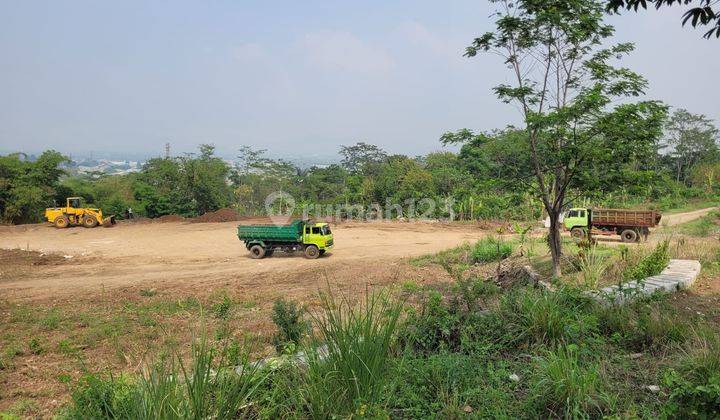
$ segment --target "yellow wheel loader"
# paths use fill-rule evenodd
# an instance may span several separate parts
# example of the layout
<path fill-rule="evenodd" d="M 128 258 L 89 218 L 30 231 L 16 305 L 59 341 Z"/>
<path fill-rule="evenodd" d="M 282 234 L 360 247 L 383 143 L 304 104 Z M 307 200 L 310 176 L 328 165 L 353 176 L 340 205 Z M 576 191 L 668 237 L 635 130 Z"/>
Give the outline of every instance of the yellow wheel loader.
<path fill-rule="evenodd" d="M 67 197 L 66 207 L 46 208 L 45 212 L 45 216 L 48 222 L 52 223 L 57 228 L 66 228 L 70 226 L 77 226 L 81 225 L 87 228 L 92 228 L 99 225 L 109 227 L 115 224 L 115 215 L 103 218 L 102 210 L 95 208 L 90 208 L 82 207 L 82 201 L 81 197 Z"/>

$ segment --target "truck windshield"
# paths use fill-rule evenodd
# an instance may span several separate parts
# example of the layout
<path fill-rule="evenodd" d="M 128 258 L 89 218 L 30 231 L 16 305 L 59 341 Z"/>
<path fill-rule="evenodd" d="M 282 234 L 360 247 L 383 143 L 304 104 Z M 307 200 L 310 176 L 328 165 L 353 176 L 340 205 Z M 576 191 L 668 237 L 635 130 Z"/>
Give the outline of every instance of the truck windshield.
<path fill-rule="evenodd" d="M 327 235 L 331 234 L 331 230 L 330 230 L 329 226 L 326 225 L 322 227 L 322 233 L 323 235 Z"/>

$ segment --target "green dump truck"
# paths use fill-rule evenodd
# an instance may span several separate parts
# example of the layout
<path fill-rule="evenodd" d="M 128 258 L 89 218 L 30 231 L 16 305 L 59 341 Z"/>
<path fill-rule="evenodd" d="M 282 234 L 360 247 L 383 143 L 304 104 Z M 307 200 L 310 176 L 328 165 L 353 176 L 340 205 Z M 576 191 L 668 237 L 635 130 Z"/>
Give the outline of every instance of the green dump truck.
<path fill-rule="evenodd" d="M 252 258 L 258 259 L 270 256 L 276 251 L 280 251 L 288 253 L 302 250 L 306 258 L 315 259 L 322 255 L 333 246 L 333 236 L 328 223 L 314 223 L 302 220 L 297 220 L 287 225 L 238 225 L 238 238 L 244 242 Z"/>
<path fill-rule="evenodd" d="M 658 225 L 661 219 L 661 214 L 655 211 L 647 210 L 610 209 L 592 208 L 571 208 L 565 213 L 563 222 L 565 229 L 570 231 L 572 237 L 578 240 L 585 238 L 589 234 L 612 235 L 620 235 L 623 242 L 636 242 L 647 238 L 650 228 Z"/>

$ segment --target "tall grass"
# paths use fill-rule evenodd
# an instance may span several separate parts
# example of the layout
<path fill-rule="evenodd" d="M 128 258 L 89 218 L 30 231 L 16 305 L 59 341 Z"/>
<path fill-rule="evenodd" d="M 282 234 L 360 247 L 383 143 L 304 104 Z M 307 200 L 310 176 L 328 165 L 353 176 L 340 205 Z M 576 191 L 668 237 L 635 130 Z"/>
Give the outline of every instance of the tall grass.
<path fill-rule="evenodd" d="M 537 377 L 532 387 L 533 401 L 536 409 L 553 417 L 574 418 L 587 418 L 601 416 L 603 411 L 607 406 L 609 399 L 603 392 L 601 379 L 599 375 L 599 365 L 595 363 L 581 364 L 576 345 L 562 346 L 553 351 L 549 351 L 539 359 Z"/>
<path fill-rule="evenodd" d="M 354 306 L 345 298 L 338 298 L 329 293 L 321 294 L 323 311 L 313 315 L 313 323 L 317 326 L 318 334 L 315 341 L 321 345 L 308 350 L 308 361 L 302 387 L 298 390 L 311 418 L 328 418 L 334 416 L 347 416 L 364 410 L 368 406 L 376 406 L 381 400 L 384 392 L 389 386 L 389 379 L 387 373 L 388 364 L 402 309 L 402 304 L 391 299 L 384 293 L 368 294 L 359 306 Z"/>
<path fill-rule="evenodd" d="M 147 368 L 137 380 L 131 381 L 124 376 L 104 378 L 97 375 L 87 375 L 73 394 L 73 401 L 65 415 L 66 418 L 120 418 L 143 419 L 231 419 L 246 416 L 252 413 L 252 401 L 264 379 L 263 374 L 244 357 L 240 367 L 228 366 L 225 352 L 208 345 L 204 335 L 193 343 L 189 365 L 178 353 L 160 360 Z"/>
<path fill-rule="evenodd" d="M 607 268 L 604 257 L 597 251 L 597 246 L 590 246 L 590 247 L 580 252 L 578 256 L 578 263 L 580 270 L 581 287 L 588 289 L 597 289 L 604 274 Z"/>
<path fill-rule="evenodd" d="M 580 296 L 571 289 L 564 288 L 554 293 L 529 289 L 522 289 L 508 293 L 501 298 L 500 303 L 499 314 L 504 320 L 507 333 L 512 343 L 547 344 L 554 345 L 575 342 L 595 331 L 597 326 L 597 319 L 588 315 L 585 307 L 591 304 L 587 298 Z"/>

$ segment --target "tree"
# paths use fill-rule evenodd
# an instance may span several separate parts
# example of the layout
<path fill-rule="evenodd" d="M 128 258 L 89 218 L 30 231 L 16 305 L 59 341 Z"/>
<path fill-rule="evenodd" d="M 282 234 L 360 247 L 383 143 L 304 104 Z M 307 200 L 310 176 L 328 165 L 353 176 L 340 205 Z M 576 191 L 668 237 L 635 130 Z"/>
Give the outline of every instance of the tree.
<path fill-rule="evenodd" d="M 367 173 L 375 165 L 383 161 L 387 158 L 387 153 L 378 146 L 361 142 L 351 146 L 341 146 L 340 151 L 342 158 L 341 162 L 344 168 L 351 173 Z"/>
<path fill-rule="evenodd" d="M 616 13 L 621 9 L 632 10 L 637 12 L 640 8 L 647 9 L 648 2 L 658 9 L 665 6 L 679 6 L 693 4 L 698 5 L 689 9 L 683 14 L 682 23 L 683 27 L 689 20 L 693 27 L 704 26 L 711 26 L 711 29 L 704 34 L 704 38 L 709 39 L 714 33 L 716 38 L 720 38 L 720 13 L 713 8 L 717 4 L 717 0 L 609 0 L 607 4 L 607 10 Z"/>
<path fill-rule="evenodd" d="M 70 160 L 54 150 L 47 150 L 34 161 L 28 160 L 26 156 L 18 153 L 0 157 L 0 218 L 11 223 L 24 223 L 40 221 L 45 207 L 53 206 L 53 199 L 56 194 L 60 178 L 65 172 L 61 166 Z"/>
<path fill-rule="evenodd" d="M 686 182 L 694 166 L 700 163 L 710 163 L 720 161 L 720 151 L 717 144 L 719 131 L 706 116 L 693 114 L 683 109 L 679 109 L 673 113 L 666 127 L 667 140 L 665 144 L 668 149 L 668 154 L 675 173 L 676 180 Z"/>
<path fill-rule="evenodd" d="M 475 40 L 466 50 L 466 56 L 473 57 L 482 52 L 490 52 L 502 56 L 511 72 L 513 84 L 500 84 L 493 90 L 501 101 L 518 105 L 524 118 L 524 129 L 535 181 L 534 188 L 551 220 L 548 235 L 554 275 L 561 276 L 560 264 L 561 250 L 559 218 L 566 202 L 568 190 L 588 162 L 612 152 L 614 137 L 606 135 L 611 124 L 620 120 L 614 116 L 619 110 L 607 111 L 613 100 L 640 95 L 647 84 L 643 78 L 627 69 L 614 67 L 610 61 L 633 50 L 632 44 L 620 44 L 602 49 L 602 43 L 615 32 L 611 26 L 603 23 L 603 4 L 598 0 L 494 0 L 498 8 L 495 31 L 486 33 Z M 622 112 L 627 113 L 630 109 L 653 104 L 628 104 Z"/>

